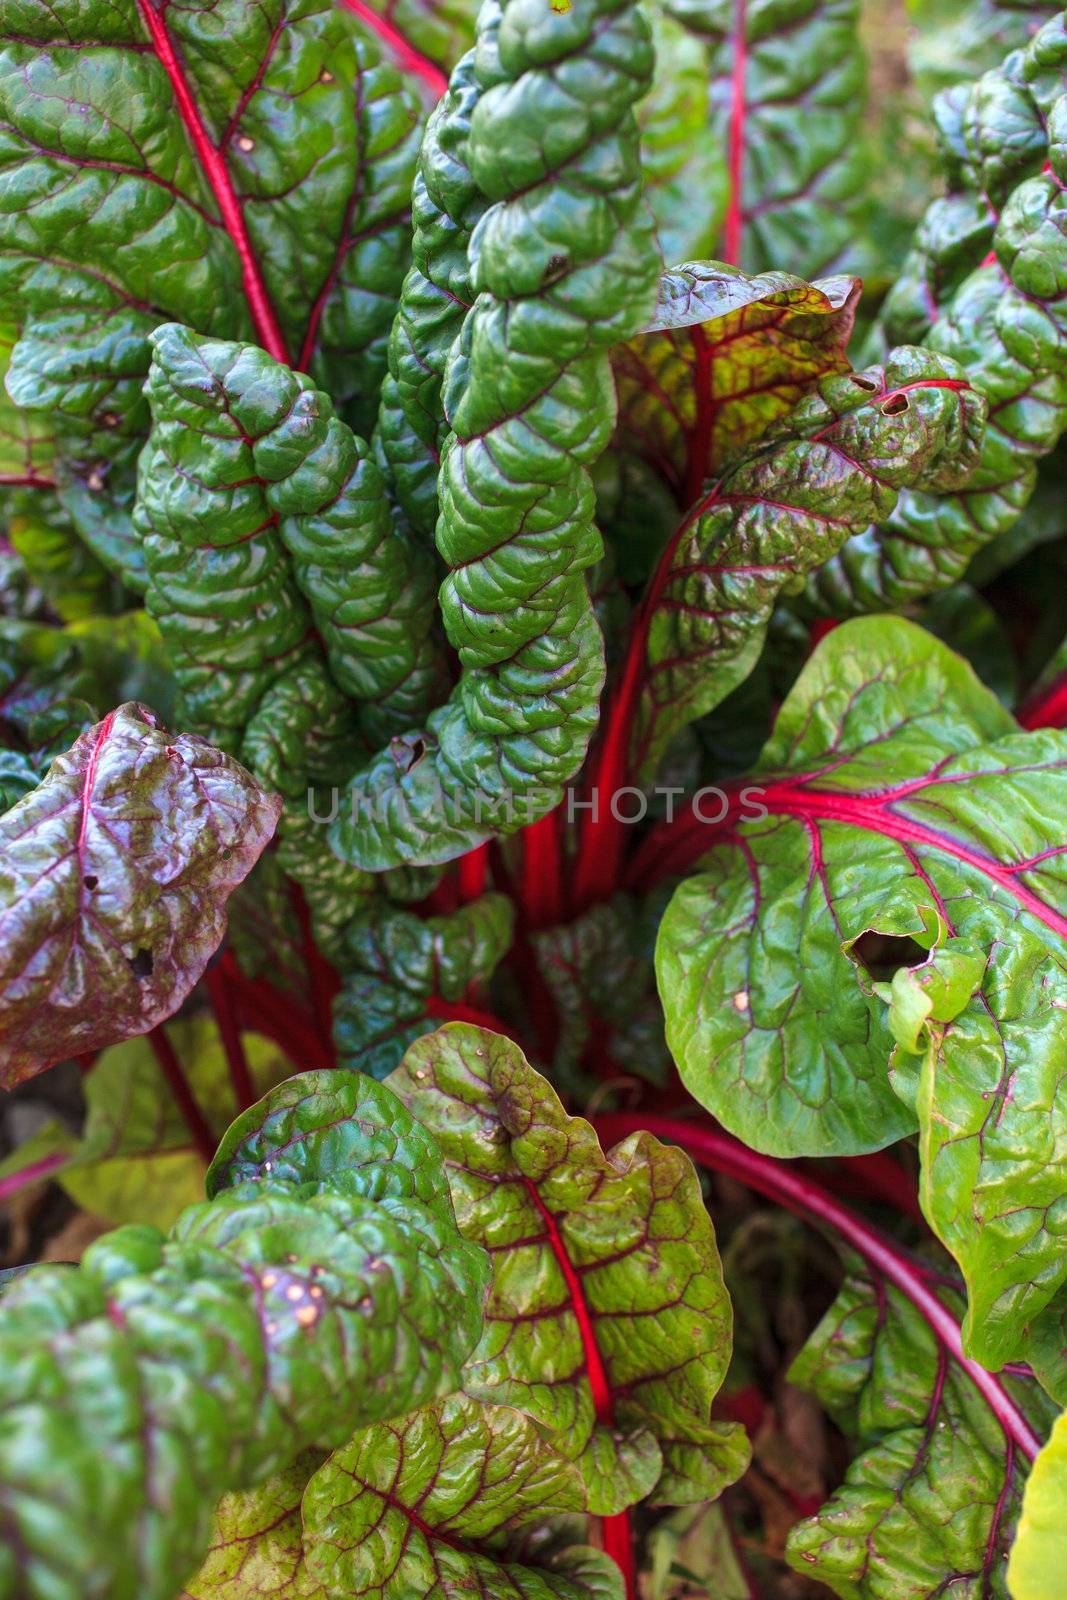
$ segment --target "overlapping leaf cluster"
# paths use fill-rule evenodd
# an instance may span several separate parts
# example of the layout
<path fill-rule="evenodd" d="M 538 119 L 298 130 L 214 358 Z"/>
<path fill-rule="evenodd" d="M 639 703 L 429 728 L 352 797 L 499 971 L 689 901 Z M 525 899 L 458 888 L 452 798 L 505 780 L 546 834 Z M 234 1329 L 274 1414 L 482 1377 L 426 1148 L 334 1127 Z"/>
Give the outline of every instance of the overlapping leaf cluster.
<path fill-rule="evenodd" d="M 38 1269 L 14 1283 L 3 1296 L 0 1472 L 9 1536 L 0 1559 L 0 1592 L 78 1597 L 99 1588 L 114 1597 L 171 1597 L 206 1545 L 211 1494 L 259 1481 L 312 1444 L 340 1443 L 357 1424 L 400 1413 L 451 1388 L 478 1332 L 485 1257 L 457 1235 L 441 1164 L 431 1141 L 389 1093 L 363 1077 L 309 1074 L 282 1087 L 233 1124 L 208 1175 L 210 1199 L 184 1212 L 168 1239 L 148 1225 L 119 1229 L 91 1248 L 79 1269 Z"/>
<path fill-rule="evenodd" d="M 781 1158 L 867 1156 L 905 1137 L 918 1148 L 920 1208 L 960 1278 L 882 1239 L 897 1276 L 854 1272 L 792 1370 L 833 1416 L 853 1461 L 825 1506 L 793 1529 L 788 1559 L 850 1600 L 966 1594 L 1046 1600 L 1063 1489 L 1061 1429 L 1027 1472 L 1067 1386 L 1064 793 L 1063 562 L 1055 448 L 1067 416 L 1067 32 L 1050 9 L 976 1 L 925 56 L 916 93 L 963 71 L 933 108 L 948 191 L 930 204 L 893 290 L 897 218 L 876 218 L 884 108 L 866 119 L 857 5 L 659 0 L 447 0 L 92 0 L 66 8 L 9 0 L 0 43 L 0 1082 L 76 1057 L 88 1076 L 82 1133 L 51 1124 L 0 1167 L 5 1187 L 51 1168 L 74 1199 L 120 1227 L 71 1271 L 30 1272 L 0 1305 L 0 1596 L 16 1599 L 333 1599 L 627 1600 L 668 1594 L 655 1548 L 725 1549 L 749 1445 L 722 1412 L 733 1321 L 702 1181 L 674 1139 L 724 1140 L 685 1111 L 608 1147 L 575 1111 L 679 1111 L 684 1087 L 747 1147 L 737 1176 L 848 1233 L 848 1217 Z M 227 1116 L 267 1089 L 224 1138 L 204 1202 L 183 1210 Z M 707 1584 L 745 1581 L 736 1552 Z"/>

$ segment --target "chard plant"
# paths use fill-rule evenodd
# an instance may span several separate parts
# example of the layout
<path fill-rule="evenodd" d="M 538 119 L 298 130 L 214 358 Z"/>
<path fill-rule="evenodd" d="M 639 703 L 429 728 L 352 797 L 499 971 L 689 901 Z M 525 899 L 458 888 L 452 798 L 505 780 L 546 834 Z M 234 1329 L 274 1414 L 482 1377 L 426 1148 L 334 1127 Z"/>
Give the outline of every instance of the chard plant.
<path fill-rule="evenodd" d="M 0 1078 L 6 1097 L 0 1197 L 27 1205 L 47 1179 L 98 1235 L 75 1263 L 26 1265 L 47 1239 L 13 1240 L 0 1282 L 0 1600 L 929 1600 L 1055 1600 L 1064 1593 L 1067 1494 L 1067 566 L 1067 25 L 1056 8 L 990 0 L 918 10 L 905 71 L 886 6 L 863 31 L 855 0 L 484 0 L 67 0 L 5 0 L 0 29 Z M 14 1111 L 75 1080 L 81 1104 L 16 1140 Z"/>

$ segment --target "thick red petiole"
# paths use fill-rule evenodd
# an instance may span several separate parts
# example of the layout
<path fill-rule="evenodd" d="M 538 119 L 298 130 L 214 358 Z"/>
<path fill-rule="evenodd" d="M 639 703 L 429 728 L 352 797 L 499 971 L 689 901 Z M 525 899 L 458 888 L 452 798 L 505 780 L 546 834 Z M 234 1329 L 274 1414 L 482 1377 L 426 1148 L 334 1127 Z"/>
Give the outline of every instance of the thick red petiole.
<path fill-rule="evenodd" d="M 244 1110 L 256 1101 L 257 1095 L 248 1064 L 229 989 L 222 971 L 217 965 L 208 969 L 205 980 L 226 1058 L 238 1111 Z"/>
<path fill-rule="evenodd" d="M 414 47 L 400 31 L 363 0 L 341 0 L 342 4 L 362 21 L 381 41 L 401 69 L 419 78 L 438 100 L 448 88 L 447 78 L 436 65 Z"/>
<path fill-rule="evenodd" d="M 535 930 L 553 926 L 561 920 L 563 913 L 562 853 L 559 829 L 562 815 L 557 808 L 524 829 L 521 836 L 522 850 L 521 909 L 527 926 Z"/>
<path fill-rule="evenodd" d="M 483 843 L 460 858 L 458 864 L 458 885 L 460 902 L 466 904 L 479 898 L 485 893 L 488 885 L 489 865 L 489 843 Z"/>

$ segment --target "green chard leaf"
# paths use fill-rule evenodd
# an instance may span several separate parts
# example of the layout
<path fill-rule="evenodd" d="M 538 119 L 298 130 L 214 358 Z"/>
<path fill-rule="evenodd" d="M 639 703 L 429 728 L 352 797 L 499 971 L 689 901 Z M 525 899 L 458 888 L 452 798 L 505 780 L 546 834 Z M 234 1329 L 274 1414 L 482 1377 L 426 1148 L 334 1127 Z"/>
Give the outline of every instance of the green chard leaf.
<path fill-rule="evenodd" d="M 467 122 L 461 96 L 437 130 L 440 145 L 453 114 L 474 185 L 489 203 L 468 242 L 469 275 L 477 294 L 449 358 L 443 393 L 449 435 L 441 462 L 437 546 L 449 569 L 440 594 L 444 628 L 464 667 L 460 684 L 423 730 L 397 739 L 353 780 L 352 800 L 331 831 L 335 853 L 369 870 L 445 861 L 501 831 L 511 831 L 550 810 L 581 763 L 596 723 L 604 671 L 603 644 L 587 592 L 585 572 L 602 554 L 589 468 L 610 440 L 616 414 L 607 351 L 643 326 L 651 309 L 658 265 L 641 196 L 634 104 L 647 87 L 653 61 L 644 19 L 628 0 L 598 0 L 593 6 L 546 14 L 539 0 L 509 0 L 503 9 L 485 8 L 471 73 L 481 92 Z"/>
<path fill-rule="evenodd" d="M 438 513 L 438 479 L 440 462 L 450 429 L 445 418 L 442 388 L 449 355 L 475 297 L 468 254 L 473 230 L 487 204 L 471 172 L 468 149 L 472 115 L 483 94 L 475 69 L 476 52 L 471 50 L 454 66 L 446 93 L 429 117 L 420 150 L 412 197 L 412 262 L 402 286 L 388 344 L 388 371 L 383 381 L 376 441 L 389 468 L 391 486 L 414 531 L 427 543 L 433 540 Z"/>
<path fill-rule="evenodd" d="M 780 597 L 798 589 L 806 574 L 833 554 L 851 534 L 890 510 L 901 490 L 915 484 L 948 485 L 962 481 L 977 457 L 985 408 L 954 363 L 907 347 L 894 351 L 885 366 L 824 379 L 792 410 L 767 427 L 753 447 L 732 463 L 682 520 L 661 558 L 634 625 L 615 714 L 629 741 L 628 770 L 639 780 L 651 780 L 667 747 L 683 727 L 714 709 L 751 672 L 761 652 L 770 618 Z"/>
<path fill-rule="evenodd" d="M 646 5 L 657 60 L 652 86 L 637 108 L 645 196 L 653 214 L 661 259 L 670 264 L 712 253 L 722 223 L 727 197 L 726 157 L 718 132 L 708 116 L 709 53 L 705 43 L 667 13 L 655 0 Z"/>
<path fill-rule="evenodd" d="M 68 748 L 95 721 L 95 713 L 79 692 L 87 688 L 84 673 L 78 670 L 77 652 L 56 629 L 10 620 L 0 625 L 0 815 L 40 784 L 55 756 Z"/>
<path fill-rule="evenodd" d="M 858 35 L 858 0 L 832 0 L 815 7 L 806 0 L 786 0 L 774 6 L 737 5 L 734 0 L 667 0 L 667 11 L 709 44 L 711 57 L 710 114 L 718 139 L 728 152 L 730 187 L 721 248 L 717 253 L 750 273 L 786 266 L 805 278 L 861 266 L 854 249 L 861 235 L 867 160 L 861 135 L 865 110 L 865 61 Z"/>
<path fill-rule="evenodd" d="M 965 4 L 945 4 L 943 0 L 919 0 L 910 10 L 915 24 L 908 40 L 908 64 L 924 95 L 932 96 L 937 90 L 951 88 L 965 81 L 971 81 L 998 65 L 1009 51 L 1025 46 L 1042 25 L 1056 15 L 1061 7 L 1032 0 L 967 0 Z"/>
<path fill-rule="evenodd" d="M 145 708 L 129 703 L 83 733 L 68 753 L 56 757 L 46 779 L 0 818 L 0 944 L 5 956 L 0 988 L 0 1078 L 8 1087 L 48 1064 L 147 1030 L 174 1012 L 195 985 L 225 931 L 225 900 L 264 849 L 274 829 L 279 807 L 236 762 L 195 735 L 170 735 Z"/>
<path fill-rule="evenodd" d="M 940 95 L 936 110 L 951 192 L 931 204 L 918 230 L 915 246 L 883 310 L 880 337 L 886 344 L 907 338 L 960 363 L 989 404 L 989 422 L 977 466 L 957 493 L 913 491 L 902 496 L 892 514 L 858 533 L 810 580 L 805 598 L 815 610 L 844 614 L 900 607 L 959 580 L 975 553 L 1014 524 L 1035 488 L 1038 461 L 1054 448 L 1067 423 L 1067 270 L 1063 236 L 1067 233 L 1067 161 L 1060 129 L 1067 114 L 1067 32 L 1060 14 L 1026 46 L 961 94 Z"/>
<path fill-rule="evenodd" d="M 0 492 L 17 488 L 50 489 L 53 483 L 51 472 L 54 445 L 50 428 L 46 420 L 23 411 L 11 400 L 2 381 L 10 366 L 12 352 L 18 336 L 16 328 L 0 325 Z"/>
<path fill-rule="evenodd" d="M 787 1545 L 789 1562 L 800 1572 L 825 1584 L 845 1600 L 932 1600 L 947 1595 L 1007 1598 L 1004 1574 L 1008 1546 L 1020 1506 L 1028 1464 L 961 1366 L 950 1360 L 926 1321 L 893 1287 L 852 1275 L 791 1368 L 790 1380 L 816 1395 L 857 1449 L 844 1481 L 818 1513 L 794 1526 Z M 1008 1397 L 1028 1427 L 1043 1429 L 1052 1410 L 1031 1380 L 1007 1379 Z"/>
<path fill-rule="evenodd" d="M 757 440 L 772 421 L 790 412 L 821 377 L 850 370 L 845 355 L 860 286 L 857 279 L 841 277 L 810 285 L 783 272 L 750 277 L 720 262 L 688 262 L 662 275 L 656 312 L 647 329 L 612 354 L 619 400 L 618 445 L 647 459 L 666 478 L 683 510 L 694 502 L 707 479 L 718 474 L 727 461 Z"/>
<path fill-rule="evenodd" d="M 922 1166 L 920 1194 L 926 1218 L 960 1265 L 969 1294 L 963 1333 L 967 1351 L 992 1368 L 1021 1353 L 1028 1327 L 1067 1278 L 1064 1234 L 1067 1229 L 1064 1174 L 1067 1167 L 1067 1111 L 1060 1088 L 1064 1069 L 1062 1012 L 1067 1008 L 1067 950 L 1050 951 L 1048 943 L 1017 928 L 1006 941 L 998 938 L 994 919 L 979 920 L 967 940 L 944 938 L 924 965 L 897 973 L 892 989 L 900 991 L 903 972 L 913 994 L 928 973 L 922 999 L 931 1011 L 914 1030 L 890 1025 L 899 1043 L 892 1059 L 892 1082 L 918 1115 Z"/>
<path fill-rule="evenodd" d="M 178 1600 L 274 1600 L 330 1600 L 330 1591 L 309 1575 L 305 1561 L 300 1504 L 309 1479 L 322 1460 L 321 1453 L 305 1452 L 290 1466 L 252 1490 L 229 1491 L 216 1505 L 206 1560 L 178 1596 Z"/>
<path fill-rule="evenodd" d="M 550 1567 L 530 1567 L 509 1559 L 508 1536 L 545 1517 L 584 1509 L 585 1497 L 581 1475 L 518 1409 L 481 1403 L 462 1393 L 399 1420 L 365 1429 L 334 1454 L 312 1477 L 302 1500 L 307 1574 L 321 1581 L 327 1594 L 352 1596 L 354 1600 L 406 1600 L 412 1596 L 473 1595 L 485 1600 L 624 1600 L 621 1576 L 609 1558 L 588 1550 L 570 1551 Z"/>
<path fill-rule="evenodd" d="M 1067 1488 L 1067 1415 L 1060 1415 L 1048 1440 L 1035 1462 L 1024 1491 L 1022 1510 L 1008 1563 L 1007 1582 L 1012 1600 L 1056 1600 L 1062 1588 L 1064 1565 L 1067 1560 L 1067 1534 L 1064 1523 L 1063 1509 Z"/>
<path fill-rule="evenodd" d="M 169 1600 L 206 1550 L 211 1498 L 278 1474 L 312 1446 L 329 1450 L 362 1425 L 402 1413 L 454 1388 L 462 1362 L 478 1336 L 486 1273 L 483 1253 L 457 1235 L 441 1161 L 430 1140 L 387 1090 L 361 1075 L 323 1072 L 292 1079 L 242 1115 L 224 1139 L 207 1179 L 211 1199 L 184 1212 L 169 1238 L 144 1225 L 118 1230 L 89 1248 L 79 1269 L 36 1268 L 6 1291 L 0 1343 L 0 1491 L 14 1535 L 0 1553 L 0 1593 L 17 1590 L 75 1600 L 97 1591 L 112 1600 Z"/>
<path fill-rule="evenodd" d="M 455 66 L 447 92 L 428 121 L 413 194 L 413 263 L 404 284 L 390 342 L 389 374 L 384 383 L 378 438 L 399 500 L 413 528 L 426 540 L 432 539 L 438 515 L 438 475 L 449 432 L 442 392 L 449 355 L 477 293 L 469 255 L 471 235 L 488 202 L 471 170 L 469 144 L 473 116 L 484 90 L 472 50 Z M 655 73 L 650 89 L 637 106 L 645 196 L 653 214 L 662 257 L 668 261 L 684 259 L 709 247 L 726 177 L 715 133 L 707 119 L 707 53 L 704 45 L 654 5 L 647 7 L 656 55 Z M 487 38 L 493 37 L 499 22 L 483 18 Z M 562 104 L 573 89 L 561 74 Z"/>
<path fill-rule="evenodd" d="M 447 72 L 473 41 L 477 8 L 467 0 L 361 0 L 359 5 L 344 0 L 357 15 L 365 9 L 381 19 L 384 24 L 379 34 L 388 46 L 392 45 L 399 61 L 408 52 L 415 53 L 433 66 Z M 429 80 L 430 75 L 424 68 L 424 76 Z"/>
<path fill-rule="evenodd" d="M 449 914 L 422 916 L 399 909 L 378 906 L 351 921 L 346 928 L 343 953 L 344 985 L 334 1004 L 334 1035 L 340 1064 L 384 1078 L 398 1066 L 409 1044 L 438 1026 L 432 1019 L 433 1001 L 461 1002 L 470 987 L 487 983 L 512 943 L 514 920 L 514 903 L 501 893 L 489 893 Z"/>
<path fill-rule="evenodd" d="M 48 416 L 55 443 L 54 479 L 79 531 L 103 561 L 136 588 L 145 581 L 130 523 L 135 464 L 149 420 L 141 390 L 149 365 L 148 335 L 158 323 L 176 320 L 207 334 L 251 339 L 334 387 L 336 403 L 362 427 L 373 417 L 394 299 L 408 262 L 407 215 L 420 105 L 339 8 L 323 0 L 211 0 L 188 11 L 147 0 L 89 0 L 61 18 L 25 0 L 6 11 L 0 45 L 0 116 L 7 130 L 0 158 L 8 199 L 0 209 L 0 314 L 22 323 L 7 383 L 17 405 Z"/>
<path fill-rule="evenodd" d="M 444 1156 L 461 1233 L 486 1245 L 495 1267 L 483 1339 L 464 1372 L 464 1392 L 491 1405 L 506 1405 L 528 1415 L 560 1454 L 579 1464 L 591 1511 L 607 1515 L 647 1494 L 657 1504 L 686 1504 L 716 1495 L 746 1466 L 747 1442 L 735 1425 L 711 1420 L 711 1405 L 729 1362 L 731 1315 L 712 1228 L 692 1165 L 684 1154 L 642 1132 L 604 1154 L 589 1123 L 567 1115 L 554 1091 L 510 1040 L 458 1022 L 414 1043 L 389 1084 L 433 1135 Z"/>
<path fill-rule="evenodd" d="M 555 1083 L 568 1086 L 575 1082 L 584 1062 L 596 1062 L 598 1052 L 609 1039 L 613 1067 L 659 1082 L 665 1079 L 670 1060 L 663 1041 L 662 1011 L 656 994 L 652 957 L 655 923 L 630 896 L 620 894 L 560 926 L 532 933 L 529 939 L 558 1013 L 558 1031 L 551 1072 Z"/>
<path fill-rule="evenodd" d="M 154 425 L 140 463 L 135 524 L 142 538 L 149 581 L 147 608 L 159 623 L 193 724 L 234 746 L 270 691 L 286 693 L 286 678 L 318 653 L 309 635 L 313 627 L 324 648 L 333 682 L 350 696 L 367 703 L 372 732 L 406 721 L 426 692 L 437 661 L 431 636 L 433 572 L 426 557 L 394 530 L 380 473 L 363 442 L 336 416 L 328 396 L 254 346 L 210 340 L 169 324 L 152 334 L 153 361 L 146 389 Z M 274 702 L 264 716 L 269 730 L 275 728 L 280 710 Z M 304 790 L 298 775 L 283 786 Z M 316 715 L 308 693 L 296 696 Z"/>
<path fill-rule="evenodd" d="M 780 1155 L 846 1153 L 877 1148 L 917 1128 L 914 1071 L 889 1082 L 888 1063 L 894 1040 L 862 959 L 865 933 L 932 946 L 942 929 L 986 958 L 987 983 L 1019 959 L 1021 933 L 1037 941 L 1052 963 L 1064 959 L 1067 907 L 1060 866 L 1060 791 L 1067 754 L 1067 735 L 1049 730 L 1025 734 L 966 664 L 930 635 L 900 619 L 870 619 L 845 624 L 826 636 L 789 694 L 757 768 L 715 829 L 694 819 L 689 843 L 703 870 L 678 888 L 659 931 L 657 966 L 670 1046 L 691 1091 L 748 1144 Z M 991 1099 L 980 1104 L 995 1117 L 1010 1109 Z M 1041 999 L 1031 992 L 1026 1001 L 1039 1016 Z M 1031 1071 L 1047 1072 L 1037 1051 Z M 1035 1167 L 1051 1157 L 1044 1143 Z M 994 1095 L 1000 1080 L 980 1085 Z"/>

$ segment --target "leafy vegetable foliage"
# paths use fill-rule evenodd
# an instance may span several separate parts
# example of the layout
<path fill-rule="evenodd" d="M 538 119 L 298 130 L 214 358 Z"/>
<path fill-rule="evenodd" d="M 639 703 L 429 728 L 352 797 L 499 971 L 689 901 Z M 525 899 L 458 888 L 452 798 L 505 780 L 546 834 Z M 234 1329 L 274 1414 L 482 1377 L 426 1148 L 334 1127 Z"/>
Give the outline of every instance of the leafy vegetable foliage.
<path fill-rule="evenodd" d="M 596 721 L 604 652 L 583 574 L 600 556 L 588 468 L 610 439 L 615 414 L 607 349 L 639 329 L 651 308 L 657 266 L 641 197 L 633 105 L 647 86 L 652 63 L 646 23 L 634 7 L 611 0 L 518 29 L 492 12 L 468 79 L 461 65 L 423 164 L 454 140 L 462 159 L 458 198 L 465 217 L 480 198 L 491 203 L 470 238 L 467 271 L 476 297 L 467 313 L 440 394 L 449 433 L 441 459 L 437 545 L 450 570 L 440 593 L 444 626 L 465 670 L 453 695 L 421 731 L 391 744 L 356 781 L 368 804 L 342 813 L 331 840 L 340 856 L 376 871 L 407 861 L 439 862 L 549 810 L 580 765 Z M 455 228 L 449 212 L 439 213 L 435 229 Z M 599 175 L 608 169 L 619 176 L 606 192 Z M 433 805 L 439 789 L 450 799 L 447 808 Z"/>
<path fill-rule="evenodd" d="M 936 1593 L 1003 1594 L 1005 1557 L 1022 1492 L 1026 1465 L 963 1371 L 952 1363 L 921 1318 L 892 1288 L 853 1275 L 793 1365 L 791 1380 L 816 1393 L 858 1448 L 844 1482 L 816 1516 L 796 1526 L 789 1538 L 790 1564 L 828 1583 L 838 1594 L 868 1600 L 891 1594 L 901 1600 L 925 1600 Z M 1049 1408 L 1033 1383 L 1016 1379 L 1010 1387 L 1017 1404 L 1042 1424 Z"/>
<path fill-rule="evenodd" d="M 0 1274 L 0 1597 L 291 1599 L 679 1600 L 688 1587 L 777 1594 L 787 1525 L 789 1560 L 848 1600 L 1045 1595 L 1055 1582 L 1060 1438 L 1039 1446 L 1067 1392 L 1063 1073 L 1064 544 L 1067 30 L 1050 6 L 922 0 L 910 84 L 875 26 L 870 111 L 856 0 L 490 0 L 479 10 L 454 0 L 94 0 L 48 9 L 12 0 L 0 22 L 0 1067 L 5 1086 L 66 1061 L 0 1120 L 0 1190 L 36 1228 L 33 1182 L 49 1175 L 96 1217 L 125 1224 L 73 1270 Z M 783 1267 L 783 1311 L 741 1184 L 847 1241 L 871 1277 L 819 1245 Z M 732 1322 L 709 1206 L 736 1266 L 741 1351 L 730 1375 Z M 825 1320 L 784 1380 L 812 1312 L 838 1295 Z M 930 196 L 931 120 L 946 192 Z M 900 221 L 926 209 L 905 261 Z M 62 1123 L 39 1118 L 62 1080 Z"/>
<path fill-rule="evenodd" d="M 659 969 L 671 1045 L 691 1089 L 730 1128 L 757 1148 L 782 1153 L 843 1153 L 876 1148 L 919 1126 L 924 1163 L 923 1198 L 929 1220 L 962 1264 L 973 1294 L 967 1329 L 972 1353 L 997 1365 L 1015 1353 L 1027 1320 L 1051 1298 L 1063 1275 L 1055 1200 L 1060 1145 L 1058 997 L 1063 980 L 1064 897 L 1060 880 L 1055 785 L 1067 751 L 1060 732 L 1025 733 L 963 663 L 925 633 L 898 619 L 854 623 L 832 632 L 801 675 L 760 761 L 759 821 L 737 821 L 705 857 L 706 870 L 680 886 L 660 930 Z M 928 963 L 893 982 L 889 1012 L 862 964 L 862 939 L 873 934 L 935 947 Z M 930 1041 L 920 1068 L 914 1057 L 922 1036 Z"/>
<path fill-rule="evenodd" d="M 4 208 L 0 306 L 22 325 L 7 384 L 18 405 L 50 414 L 61 497 L 97 554 L 136 587 L 144 580 L 129 520 L 134 466 L 148 420 L 141 389 L 149 364 L 148 334 L 161 322 L 175 319 L 208 334 L 258 339 L 276 358 L 291 359 L 332 385 L 339 404 L 352 400 L 354 421 L 368 422 L 363 385 L 379 381 L 393 298 L 407 263 L 406 206 L 415 146 L 416 103 L 404 93 L 392 68 L 378 64 L 342 11 L 325 0 L 218 0 L 190 11 L 142 0 L 82 5 L 63 19 L 20 0 L 5 17 L 2 119 L 11 130 L 2 158 L 15 204 Z"/>
<path fill-rule="evenodd" d="M 647 1135 L 629 1139 L 604 1156 L 588 1122 L 566 1115 L 555 1093 L 509 1040 L 456 1022 L 415 1043 L 389 1084 L 434 1136 L 446 1160 L 460 1231 L 487 1246 L 495 1267 L 485 1333 L 464 1377 L 467 1393 L 526 1411 L 553 1439 L 559 1452 L 580 1461 L 594 1510 L 612 1512 L 638 1495 L 651 1493 L 655 1503 L 687 1503 L 714 1495 L 742 1469 L 746 1451 L 735 1427 L 710 1420 L 711 1402 L 723 1376 L 731 1322 L 713 1233 L 689 1159 Z"/>
<path fill-rule="evenodd" d="M 194 735 L 169 735 L 149 710 L 132 704 L 122 706 L 80 736 L 70 751 L 54 760 L 46 778 L 0 818 L 0 936 L 5 952 L 0 1039 L 3 1082 L 10 1085 L 56 1060 L 147 1030 L 174 1011 L 194 986 L 225 932 L 225 899 L 266 846 L 278 815 L 278 804 L 235 762 Z"/>
<path fill-rule="evenodd" d="M 960 362 L 990 403 L 990 419 L 979 464 L 958 495 L 907 494 L 882 526 L 862 531 L 810 584 L 813 598 L 838 614 L 900 606 L 957 580 L 980 546 L 1012 526 L 1034 489 L 1037 461 L 1055 446 L 1067 422 L 1067 377 L 1062 353 L 1067 322 L 1067 285 L 1062 262 L 1067 168 L 1061 132 L 1066 111 L 1067 32 L 1061 14 L 1048 22 L 1029 43 L 964 91 L 940 97 L 936 114 L 951 193 L 930 203 L 905 267 L 882 312 L 885 341 L 921 340 L 928 349 Z"/>
<path fill-rule="evenodd" d="M 361 1076 L 323 1073 L 294 1078 L 241 1116 L 223 1140 L 207 1180 L 211 1199 L 184 1212 L 168 1240 L 151 1226 L 122 1228 L 89 1249 L 80 1269 L 40 1268 L 15 1282 L 3 1296 L 0 1473 L 14 1537 L 0 1556 L 0 1588 L 72 1598 L 103 1588 L 116 1600 L 168 1600 L 203 1550 L 207 1533 L 205 1494 L 249 1484 L 289 1465 L 309 1444 L 339 1444 L 359 1423 L 394 1415 L 454 1386 L 459 1365 L 477 1338 L 485 1273 L 482 1251 L 457 1236 L 440 1160 L 431 1142 L 386 1090 Z"/>

